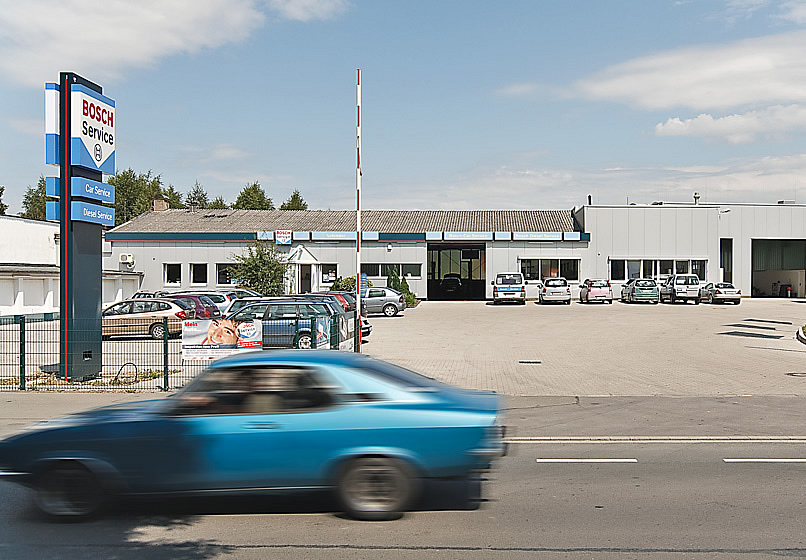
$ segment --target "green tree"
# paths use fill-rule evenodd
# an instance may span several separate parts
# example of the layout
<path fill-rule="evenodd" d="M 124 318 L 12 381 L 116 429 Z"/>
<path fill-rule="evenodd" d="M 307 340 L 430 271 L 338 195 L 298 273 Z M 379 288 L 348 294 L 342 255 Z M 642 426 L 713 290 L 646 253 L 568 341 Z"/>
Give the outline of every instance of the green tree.
<path fill-rule="evenodd" d="M 298 189 L 295 189 L 290 198 L 286 201 L 280 206 L 280 210 L 308 210 L 308 204 L 302 198 Z"/>
<path fill-rule="evenodd" d="M 5 215 L 6 210 L 8 209 L 8 205 L 4 204 L 2 201 L 2 197 L 4 193 L 5 187 L 6 186 L 0 186 L 0 215 Z"/>
<path fill-rule="evenodd" d="M 41 175 L 38 181 L 36 187 L 28 187 L 22 201 L 23 211 L 20 215 L 24 218 L 36 220 L 46 220 L 45 203 L 46 199 L 45 190 L 45 177 Z"/>
<path fill-rule="evenodd" d="M 206 208 L 211 209 L 228 209 L 229 207 L 221 195 L 208 204 Z"/>
<path fill-rule="evenodd" d="M 288 264 L 285 256 L 276 249 L 274 245 L 266 241 L 256 241 L 253 246 L 247 247 L 246 255 L 234 255 L 235 264 L 230 270 L 231 277 L 236 279 L 242 285 L 253 289 L 265 295 L 282 295 L 284 291 L 284 279 Z"/>
<path fill-rule="evenodd" d="M 168 203 L 170 208 L 176 208 L 180 209 L 186 207 L 182 200 L 183 195 L 178 191 L 170 184 L 167 188 L 163 189 L 162 194 L 164 198 Z"/>
<path fill-rule="evenodd" d="M 156 198 L 165 198 L 161 182 L 161 176 L 153 175 L 151 169 L 146 173 L 137 173 L 130 168 L 120 172 L 109 178 L 108 183 L 115 186 L 115 226 L 126 222 L 143 213 L 150 210 L 152 201 Z"/>
<path fill-rule="evenodd" d="M 256 181 L 245 186 L 240 193 L 232 207 L 234 209 L 270 210 L 275 209 L 272 199 L 268 197 L 265 192 L 260 186 L 259 182 Z"/>
<path fill-rule="evenodd" d="M 209 200 L 207 192 L 197 180 L 194 185 L 185 197 L 187 206 L 194 206 L 200 209 L 204 209 L 208 208 Z"/>

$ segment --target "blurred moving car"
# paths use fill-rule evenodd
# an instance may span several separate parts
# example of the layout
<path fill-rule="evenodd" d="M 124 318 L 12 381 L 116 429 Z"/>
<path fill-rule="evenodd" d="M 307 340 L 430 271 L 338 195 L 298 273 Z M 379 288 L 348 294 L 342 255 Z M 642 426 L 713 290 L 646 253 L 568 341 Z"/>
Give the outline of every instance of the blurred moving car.
<path fill-rule="evenodd" d="M 724 303 L 729 302 L 737 305 L 741 303 L 741 290 L 737 289 L 732 283 L 723 282 L 717 283 L 708 283 L 700 289 L 700 298 L 711 304 L 718 303 Z"/>
<path fill-rule="evenodd" d="M 171 398 L 115 405 L 46 421 L 0 442 L 0 475 L 34 489 L 34 502 L 44 513 L 55 518 L 81 520 L 96 514 L 113 498 L 128 495 L 162 496 L 334 489 L 344 511 L 357 519 L 376 520 L 392 519 L 415 503 L 422 479 L 460 477 L 489 468 L 494 459 L 505 454 L 499 399 L 496 393 L 458 389 L 400 367 L 359 354 L 324 351 L 261 351 L 238 354 L 217 361 Z"/>
<path fill-rule="evenodd" d="M 405 296 L 400 292 L 391 288 L 385 287 L 371 287 L 361 291 L 361 299 L 366 302 L 367 310 L 368 313 L 382 313 L 389 317 L 395 316 L 400 312 L 406 309 L 406 305 Z"/>
<path fill-rule="evenodd" d="M 526 285 L 524 279 L 523 274 L 519 272 L 503 272 L 496 274 L 496 279 L 490 283 L 493 285 L 493 304 L 506 301 L 512 301 L 526 305 Z"/>
<path fill-rule="evenodd" d="M 539 303 L 542 304 L 549 302 L 557 301 L 567 304 L 571 304 L 571 289 L 566 279 L 562 277 L 551 277 L 544 280 L 542 288 L 539 291 Z"/>
<path fill-rule="evenodd" d="M 442 296 L 450 298 L 451 297 L 460 297 L 463 291 L 463 287 L 461 277 L 459 273 L 446 273 L 440 281 L 440 291 Z"/>
<path fill-rule="evenodd" d="M 580 287 L 579 299 L 580 303 L 589 303 L 593 301 L 600 301 L 604 303 L 612 304 L 613 300 L 612 288 L 609 281 L 600 279 L 586 279 Z"/>
<path fill-rule="evenodd" d="M 660 302 L 668 301 L 673 304 L 679 301 L 693 301 L 695 305 L 700 303 L 700 284 L 699 279 L 696 275 L 690 274 L 681 274 L 668 277 L 659 288 L 659 296 Z"/>
<path fill-rule="evenodd" d="M 654 304 L 659 303 L 659 292 L 656 282 L 652 279 L 631 279 L 622 286 L 620 301 L 630 303 L 642 301 L 648 301 Z"/>
<path fill-rule="evenodd" d="M 168 336 L 181 335 L 183 319 L 195 319 L 195 309 L 185 301 L 160 298 L 137 298 L 119 302 L 112 305 L 102 311 L 102 337 L 121 335 L 147 335 L 160 340 L 164 337 L 164 318 L 168 317 Z"/>

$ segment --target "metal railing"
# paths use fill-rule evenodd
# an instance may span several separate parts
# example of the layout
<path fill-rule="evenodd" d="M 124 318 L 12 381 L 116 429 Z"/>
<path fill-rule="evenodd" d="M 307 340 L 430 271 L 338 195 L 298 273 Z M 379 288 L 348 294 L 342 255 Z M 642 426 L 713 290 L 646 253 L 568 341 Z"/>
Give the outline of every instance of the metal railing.
<path fill-rule="evenodd" d="M 0 317 L 0 392 L 33 390 L 40 391 L 162 391 L 176 389 L 186 384 L 209 364 L 209 360 L 182 360 L 182 322 L 168 317 L 152 319 L 121 319 L 115 322 L 105 318 L 99 337 L 99 321 L 95 319 L 88 321 L 73 320 L 70 337 L 82 341 L 77 348 L 95 348 L 95 360 L 88 370 L 86 361 L 92 358 L 92 351 L 76 351 L 80 355 L 70 356 L 70 362 L 85 367 L 65 368 L 60 363 L 60 323 L 58 314 L 42 314 Z M 337 320 L 330 324 L 329 348 L 353 347 L 353 339 Z M 295 323 L 295 333 L 288 344 L 282 343 L 278 347 L 294 347 L 298 342 L 300 332 L 316 333 L 316 319 L 297 319 Z M 277 346 L 266 343 L 275 334 L 271 322 L 264 322 L 264 347 Z M 347 317 L 350 324 L 355 320 L 351 317 Z"/>

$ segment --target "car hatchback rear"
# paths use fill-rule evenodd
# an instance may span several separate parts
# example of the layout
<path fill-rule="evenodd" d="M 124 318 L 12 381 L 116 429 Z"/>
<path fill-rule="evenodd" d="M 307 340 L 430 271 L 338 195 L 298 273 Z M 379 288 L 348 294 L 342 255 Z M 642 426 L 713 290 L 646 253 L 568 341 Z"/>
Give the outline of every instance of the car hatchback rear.
<path fill-rule="evenodd" d="M 496 274 L 496 280 L 490 283 L 493 285 L 493 304 L 506 301 L 526 304 L 526 288 L 522 274 L 518 272 L 505 272 Z"/>
<path fill-rule="evenodd" d="M 571 301 L 571 290 L 566 279 L 562 277 L 556 277 L 554 278 L 546 278 L 540 292 L 539 300 L 541 304 L 547 302 L 556 301 L 561 302 L 569 305 Z"/>

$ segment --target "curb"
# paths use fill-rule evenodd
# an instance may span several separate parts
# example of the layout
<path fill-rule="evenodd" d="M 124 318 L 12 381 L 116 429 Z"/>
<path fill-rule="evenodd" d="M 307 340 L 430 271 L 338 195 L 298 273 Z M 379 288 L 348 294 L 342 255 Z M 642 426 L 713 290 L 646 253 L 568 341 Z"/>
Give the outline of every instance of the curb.
<path fill-rule="evenodd" d="M 806 344 L 806 335 L 803 334 L 803 328 L 799 327 L 796 332 L 796 336 L 799 341 L 804 344 Z"/>

